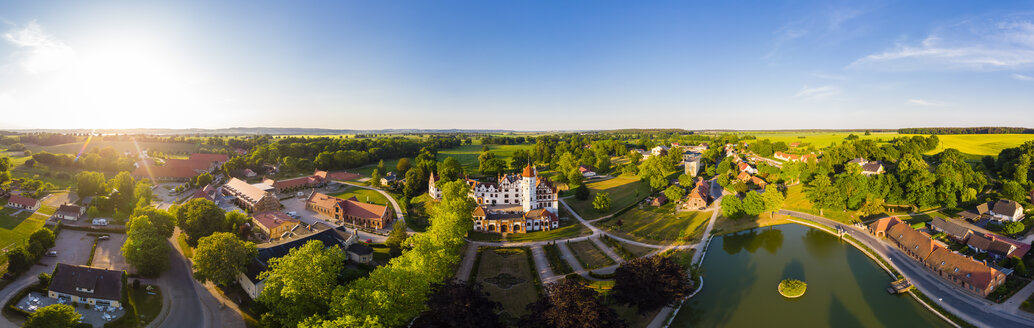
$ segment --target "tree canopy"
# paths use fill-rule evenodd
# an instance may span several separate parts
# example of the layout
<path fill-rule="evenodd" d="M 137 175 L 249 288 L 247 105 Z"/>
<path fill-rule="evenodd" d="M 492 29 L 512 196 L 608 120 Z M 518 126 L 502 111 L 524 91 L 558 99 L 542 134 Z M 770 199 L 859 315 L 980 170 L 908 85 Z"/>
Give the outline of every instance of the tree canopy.
<path fill-rule="evenodd" d="M 194 277 L 203 282 L 208 281 L 221 285 L 228 285 L 236 281 L 240 273 L 244 272 L 249 261 L 256 255 L 257 251 L 254 243 L 238 239 L 233 233 L 221 232 L 200 239 L 192 259 L 194 263 Z"/>

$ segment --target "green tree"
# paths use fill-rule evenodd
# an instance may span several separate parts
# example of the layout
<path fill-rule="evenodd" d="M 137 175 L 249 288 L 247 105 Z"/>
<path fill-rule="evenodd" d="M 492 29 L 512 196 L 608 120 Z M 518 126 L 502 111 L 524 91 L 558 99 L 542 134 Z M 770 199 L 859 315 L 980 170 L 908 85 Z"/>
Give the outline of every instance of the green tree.
<path fill-rule="evenodd" d="M 588 199 L 590 195 L 590 191 L 588 187 L 584 184 L 582 184 L 575 189 L 575 198 L 578 200 L 583 201 L 588 200 Z"/>
<path fill-rule="evenodd" d="M 723 216 L 734 219 L 739 217 L 743 212 L 741 208 L 741 200 L 734 195 L 727 195 L 721 198 L 721 208 Z"/>
<path fill-rule="evenodd" d="M 584 178 L 584 176 L 577 170 L 579 169 L 574 169 L 568 173 L 568 177 L 567 181 L 570 187 L 577 187 L 582 185 Z"/>
<path fill-rule="evenodd" d="M 55 236 L 50 229 L 45 227 L 41 227 L 31 234 L 28 239 L 31 242 L 37 242 L 45 249 L 51 248 L 55 246 Z"/>
<path fill-rule="evenodd" d="M 396 170 L 397 174 L 401 175 L 405 175 L 409 170 L 411 167 L 411 162 L 409 158 L 403 158 L 399 159 L 396 165 Z"/>
<path fill-rule="evenodd" d="M 458 179 L 462 177 L 463 171 L 462 167 L 459 162 L 459 161 L 452 157 L 446 157 L 441 164 L 438 165 L 438 178 L 442 181 L 453 181 Z"/>
<path fill-rule="evenodd" d="M 747 192 L 742 202 L 742 209 L 743 213 L 749 216 L 754 217 L 760 214 L 765 211 L 765 205 L 764 198 L 760 194 L 752 190 Z"/>
<path fill-rule="evenodd" d="M 686 174 L 682 174 L 678 176 L 678 181 L 681 186 L 687 188 L 692 188 L 695 184 L 694 178 L 691 176 Z"/>
<path fill-rule="evenodd" d="M 639 314 L 645 314 L 657 310 L 665 306 L 673 305 L 690 293 L 690 283 L 685 273 L 687 269 L 670 257 L 662 256 L 640 257 L 624 263 L 615 270 L 614 275 L 615 284 L 611 292 L 614 298 L 618 302 L 637 307 Z"/>
<path fill-rule="evenodd" d="M 8 261 L 8 271 L 16 273 L 24 272 L 31 268 L 37 258 L 27 250 L 25 246 L 18 246 L 6 253 Z"/>
<path fill-rule="evenodd" d="M 76 326 L 81 320 L 81 316 L 72 306 L 64 304 L 53 304 L 38 309 L 34 313 L 30 314 L 23 327 L 28 328 L 63 328 Z"/>
<path fill-rule="evenodd" d="M 499 315 L 495 312 L 502 308 L 500 303 L 492 301 L 481 291 L 482 285 L 476 282 L 468 283 L 451 279 L 443 284 L 436 284 L 432 293 L 426 303 L 428 310 L 414 322 L 413 327 L 442 327 L 465 328 L 499 328 L 504 327 L 500 321 Z"/>
<path fill-rule="evenodd" d="M 406 239 L 409 237 L 406 225 L 404 221 L 399 221 L 394 224 L 393 228 L 385 242 L 385 243 L 393 252 L 397 252 L 401 250 L 405 244 Z"/>
<path fill-rule="evenodd" d="M 75 179 L 74 177 L 75 182 L 73 186 L 76 193 L 80 198 L 96 196 L 104 192 L 105 184 L 105 177 L 103 173 L 86 171 L 83 171 L 76 174 Z"/>
<path fill-rule="evenodd" d="M 685 194 L 685 190 L 681 187 L 673 185 L 664 190 L 664 195 L 671 201 L 680 201 Z"/>
<path fill-rule="evenodd" d="M 148 276 L 156 276 L 169 268 L 170 263 L 168 258 L 171 248 L 167 240 L 172 232 L 166 233 L 167 228 L 163 224 L 154 224 L 149 215 L 138 215 L 131 218 L 128 227 L 126 242 L 122 246 L 121 251 L 127 263 L 134 266 L 141 275 Z M 167 218 L 156 216 L 156 220 L 167 220 Z"/>
<path fill-rule="evenodd" d="M 194 275 L 200 282 L 211 281 L 216 284 L 223 285 L 228 285 L 236 281 L 240 273 L 244 272 L 247 264 L 258 252 L 254 243 L 241 240 L 231 233 L 221 232 L 200 239 L 192 259 L 194 263 Z"/>
<path fill-rule="evenodd" d="M 859 209 L 863 216 L 873 216 L 882 213 L 884 210 L 883 205 L 885 201 L 881 198 L 875 197 L 875 195 L 870 194 L 866 196 L 865 204 Z"/>
<path fill-rule="evenodd" d="M 374 169 L 371 174 L 370 176 L 370 180 L 369 180 L 372 186 L 377 187 L 381 186 L 381 181 L 380 181 L 382 177 L 380 171 L 377 170 L 379 169 Z"/>
<path fill-rule="evenodd" d="M 226 231 L 228 228 L 225 223 L 225 213 L 211 201 L 199 198 L 191 200 L 177 208 L 176 218 L 177 224 L 183 232 L 187 234 L 187 241 L 188 245 L 195 246 L 198 244 L 198 240 L 219 231 Z"/>
<path fill-rule="evenodd" d="M 406 182 L 403 188 L 403 194 L 407 197 L 411 198 L 417 195 L 425 183 L 420 183 L 423 179 L 422 171 L 418 169 L 414 169 L 407 172 L 405 175 Z"/>
<path fill-rule="evenodd" d="M 1001 193 L 1003 198 L 1004 198 L 1020 202 L 1024 201 L 1026 197 L 1026 192 L 1020 184 L 1015 181 L 1005 181 L 1003 184 Z"/>
<path fill-rule="evenodd" d="M 311 240 L 301 247 L 293 249 L 284 257 L 271 259 L 268 270 L 260 274 L 259 279 L 265 279 L 265 287 L 257 300 L 270 311 L 261 318 L 265 322 L 277 324 L 268 326 L 292 327 L 309 317 L 326 315 L 329 311 L 331 299 L 338 283 L 337 279 L 343 268 L 346 258 L 345 254 L 338 246 L 325 247 L 320 240 Z"/>
<path fill-rule="evenodd" d="M 118 190 L 113 195 L 118 210 L 130 210 L 134 207 L 136 203 L 134 198 L 136 194 L 135 191 L 136 182 L 129 172 L 123 171 L 107 182 L 108 189 L 113 191 Z"/>
<path fill-rule="evenodd" d="M 604 192 L 596 193 L 596 196 L 592 203 L 593 207 L 596 211 L 602 213 L 610 210 L 611 204 L 611 199 L 608 193 Z"/>
<path fill-rule="evenodd" d="M 778 188 L 773 185 L 769 185 L 765 190 L 763 195 L 764 203 L 764 210 L 768 212 L 775 212 L 779 210 L 782 206 L 785 200 L 784 195 L 780 192 Z"/>
<path fill-rule="evenodd" d="M 134 210 L 133 216 L 146 216 L 149 222 L 163 238 L 168 238 L 172 236 L 176 223 L 176 217 L 167 211 L 157 209 L 153 207 L 145 207 Z M 127 225 L 127 229 L 132 229 L 133 220 L 131 219 Z"/>
<path fill-rule="evenodd" d="M 583 285 L 575 279 L 565 279 L 559 282 L 549 284 L 545 286 L 546 292 L 535 302 L 527 306 L 528 314 L 522 316 L 518 326 L 523 327 L 581 328 L 616 328 L 627 327 L 627 325 L 614 310 L 600 301 L 596 291 Z"/>

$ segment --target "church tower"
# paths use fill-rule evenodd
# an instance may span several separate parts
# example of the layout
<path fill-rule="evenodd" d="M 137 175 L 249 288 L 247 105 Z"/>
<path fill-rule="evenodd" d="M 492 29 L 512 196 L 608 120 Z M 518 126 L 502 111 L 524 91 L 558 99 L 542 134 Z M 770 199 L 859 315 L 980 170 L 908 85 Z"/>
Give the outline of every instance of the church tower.
<path fill-rule="evenodd" d="M 527 213 L 536 208 L 535 204 L 536 202 L 535 196 L 536 184 L 536 171 L 530 164 L 525 167 L 522 174 L 521 197 L 524 212 Z"/>

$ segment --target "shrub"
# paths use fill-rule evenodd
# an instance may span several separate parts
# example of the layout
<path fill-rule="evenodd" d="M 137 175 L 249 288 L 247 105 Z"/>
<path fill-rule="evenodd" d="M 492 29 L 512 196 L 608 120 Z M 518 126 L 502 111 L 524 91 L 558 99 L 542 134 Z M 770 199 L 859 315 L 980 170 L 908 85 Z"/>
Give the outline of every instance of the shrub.
<path fill-rule="evenodd" d="M 778 288 L 779 293 L 785 297 L 792 298 L 800 297 L 805 293 L 806 289 L 806 283 L 799 280 L 793 279 L 785 279 L 779 283 Z"/>

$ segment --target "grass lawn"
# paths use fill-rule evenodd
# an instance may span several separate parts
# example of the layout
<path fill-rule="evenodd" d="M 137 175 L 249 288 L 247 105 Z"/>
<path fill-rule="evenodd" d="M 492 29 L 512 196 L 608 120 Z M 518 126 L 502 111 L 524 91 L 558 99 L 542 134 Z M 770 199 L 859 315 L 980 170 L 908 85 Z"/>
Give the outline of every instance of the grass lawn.
<path fill-rule="evenodd" d="M 522 248 L 494 248 L 484 247 L 479 250 L 480 260 L 476 280 L 484 286 L 483 290 L 492 300 L 502 304 L 502 315 L 506 318 L 517 318 L 526 313 L 525 306 L 538 298 L 538 292 L 535 286 L 537 278 L 528 259 L 528 251 Z"/>
<path fill-rule="evenodd" d="M 139 288 L 132 288 L 131 293 L 137 308 L 138 314 L 141 315 L 141 323 L 145 325 L 155 319 L 161 310 L 162 306 L 162 292 L 158 286 L 153 286 L 153 289 L 149 292 L 144 284 Z"/>
<path fill-rule="evenodd" d="M 468 239 L 479 241 L 502 241 L 515 242 L 552 240 L 572 238 L 592 234 L 589 229 L 572 217 L 567 219 L 561 219 L 560 227 L 556 229 L 545 231 L 538 231 L 526 233 L 509 233 L 503 238 L 502 234 L 497 233 L 481 232 L 471 231 L 468 235 Z"/>
<path fill-rule="evenodd" d="M 371 243 L 366 245 L 370 246 L 373 250 L 373 260 L 377 262 L 380 265 L 384 265 L 388 263 L 391 259 L 395 257 L 390 252 L 390 248 L 383 244 L 375 244 Z"/>
<path fill-rule="evenodd" d="M 614 260 L 609 257 L 592 242 L 588 240 L 582 240 L 584 241 L 572 242 L 568 242 L 567 245 L 584 268 L 590 270 L 609 266 L 615 264 Z"/>
<path fill-rule="evenodd" d="M 622 247 L 630 252 L 637 257 L 642 257 L 647 255 L 657 250 L 658 249 L 647 247 L 634 245 L 626 243 L 620 242 L 619 243 Z"/>
<path fill-rule="evenodd" d="M 153 142 L 113 141 L 107 141 L 91 140 L 85 151 L 89 151 L 96 148 L 97 149 L 108 147 L 112 147 L 119 152 L 131 152 L 135 153 L 139 150 L 146 150 L 159 151 L 167 154 L 196 152 L 201 148 L 200 145 L 193 143 L 175 143 Z M 52 153 L 77 154 L 83 147 L 86 141 L 48 146 L 41 146 L 33 144 L 26 144 L 26 147 L 34 153 L 45 151 Z"/>
<path fill-rule="evenodd" d="M 180 233 L 177 237 L 177 242 L 180 248 L 183 252 L 185 257 L 189 259 L 190 258 L 192 258 L 193 253 L 193 249 L 188 245 L 186 239 L 186 235 L 182 233 Z"/>
<path fill-rule="evenodd" d="M 438 152 L 438 160 L 441 161 L 448 157 L 453 157 L 458 161 L 468 174 L 473 175 L 477 174 L 478 164 L 478 157 L 481 153 L 482 145 L 476 144 L 474 145 L 466 145 L 450 149 L 443 149 Z M 530 151 L 534 145 L 532 144 L 523 144 L 521 145 L 488 145 L 491 151 L 497 158 L 501 158 L 505 160 L 509 163 L 509 159 L 515 150 L 526 150 Z M 355 172 L 368 177 L 376 167 L 377 162 L 354 170 Z M 399 159 L 385 159 L 385 171 L 395 171 Z M 386 172 L 381 172 L 382 176 Z M 411 162 L 414 159 L 410 158 Z"/>
<path fill-rule="evenodd" d="M 690 268 L 692 264 L 692 260 L 695 253 L 697 249 L 673 249 L 669 250 L 662 254 L 663 256 L 670 257 L 674 259 L 686 268 Z"/>
<path fill-rule="evenodd" d="M 348 199 L 354 196 L 358 201 L 371 203 L 381 205 L 387 205 L 388 201 L 387 198 L 376 190 L 365 189 L 353 186 L 348 186 L 341 192 L 329 195 L 337 198 Z"/>
<path fill-rule="evenodd" d="M 771 214 L 766 212 L 756 217 L 743 217 L 736 219 L 727 218 L 721 215 L 718 216 L 711 234 L 718 235 L 732 233 L 753 228 L 789 223 L 785 216 L 776 214 L 774 218 Z"/>
<path fill-rule="evenodd" d="M 564 199 L 583 219 L 590 220 L 614 213 L 647 197 L 650 192 L 650 188 L 647 183 L 640 181 L 638 177 L 618 177 L 606 180 L 592 182 L 585 185 L 590 189 L 590 197 L 583 201 L 573 198 Z M 601 192 L 607 192 L 611 199 L 611 209 L 603 214 L 595 210 L 592 206 L 592 202 L 596 195 Z"/>
<path fill-rule="evenodd" d="M 636 207 L 620 215 L 603 220 L 599 225 L 624 238 L 642 242 L 671 244 L 676 243 L 689 243 L 698 242 L 712 214 L 712 211 L 688 211 L 672 214 L 676 204 L 669 203 L 659 207 L 648 206 Z M 618 221 L 622 222 L 620 227 Z"/>
<path fill-rule="evenodd" d="M 47 218 L 45 215 L 38 214 L 34 214 L 30 212 L 24 211 L 16 215 L 12 215 L 18 210 L 4 207 L 0 209 L 0 248 L 9 249 L 23 242 L 31 234 L 43 226 Z M 2 201 L 6 204 L 6 200 Z"/>

